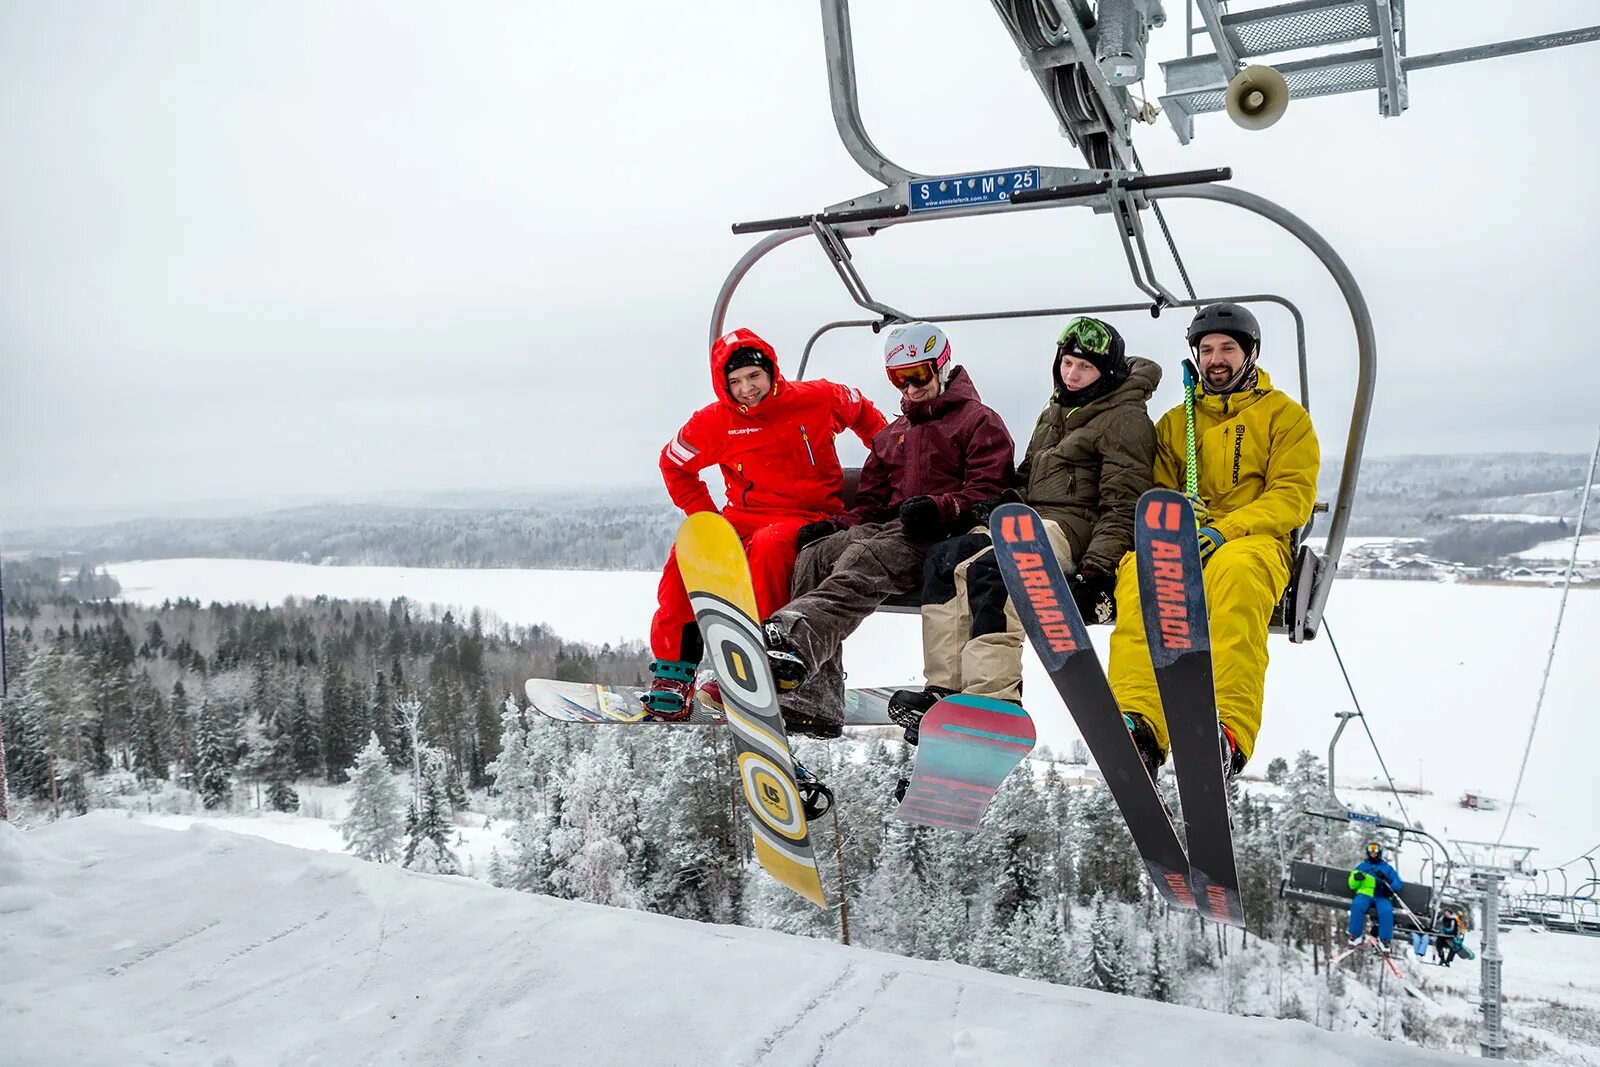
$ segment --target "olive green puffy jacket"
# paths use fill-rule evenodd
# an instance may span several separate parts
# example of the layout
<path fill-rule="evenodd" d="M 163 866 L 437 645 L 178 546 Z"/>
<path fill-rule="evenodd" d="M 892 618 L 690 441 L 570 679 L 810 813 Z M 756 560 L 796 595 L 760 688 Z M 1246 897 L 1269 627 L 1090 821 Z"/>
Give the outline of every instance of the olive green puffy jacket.
<path fill-rule="evenodd" d="M 1107 395 L 1076 408 L 1063 407 L 1052 400 L 1038 419 L 1019 472 L 1025 500 L 1046 519 L 1058 522 L 1068 538 L 1076 564 L 1114 575 L 1123 554 L 1132 550 L 1135 506 L 1140 496 L 1151 487 L 1156 435 L 1146 404 L 1161 380 L 1161 367 L 1148 359 L 1128 357 L 1131 369 L 1128 379 Z"/>

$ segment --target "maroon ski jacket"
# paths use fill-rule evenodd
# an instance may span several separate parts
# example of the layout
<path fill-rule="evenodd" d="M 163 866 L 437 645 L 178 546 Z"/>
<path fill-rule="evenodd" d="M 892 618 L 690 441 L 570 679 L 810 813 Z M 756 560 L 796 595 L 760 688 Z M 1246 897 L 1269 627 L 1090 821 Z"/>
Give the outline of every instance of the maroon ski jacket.
<path fill-rule="evenodd" d="M 870 456 L 865 460 L 853 508 L 837 517 L 842 527 L 897 518 L 900 505 L 911 497 L 929 496 L 938 504 L 944 524 L 951 530 L 969 521 L 973 505 L 995 497 L 1014 484 L 1014 442 L 999 415 L 983 403 L 964 367 L 957 367 L 942 392 L 932 400 L 913 404 L 902 397 L 901 415 L 873 437 Z"/>

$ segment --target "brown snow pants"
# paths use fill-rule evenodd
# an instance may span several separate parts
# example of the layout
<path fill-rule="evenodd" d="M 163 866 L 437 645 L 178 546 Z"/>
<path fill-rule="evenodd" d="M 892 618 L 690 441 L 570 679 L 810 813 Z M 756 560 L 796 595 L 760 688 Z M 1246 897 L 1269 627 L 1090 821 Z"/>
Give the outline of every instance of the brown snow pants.
<path fill-rule="evenodd" d="M 898 520 L 882 524 L 861 524 L 835 533 L 803 549 L 797 558 L 791 588 L 793 599 L 772 617 L 784 630 L 810 668 L 806 684 L 781 696 L 783 708 L 820 720 L 841 723 L 844 718 L 844 679 L 841 650 L 843 641 L 890 595 L 912 591 L 920 585 L 924 560 L 929 545 L 907 539 Z"/>

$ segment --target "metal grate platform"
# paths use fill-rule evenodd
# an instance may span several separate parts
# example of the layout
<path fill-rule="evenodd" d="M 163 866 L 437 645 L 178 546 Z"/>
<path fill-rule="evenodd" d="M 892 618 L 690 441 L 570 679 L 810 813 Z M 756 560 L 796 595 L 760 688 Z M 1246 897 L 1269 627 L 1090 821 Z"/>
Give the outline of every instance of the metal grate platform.
<path fill-rule="evenodd" d="M 1304 0 L 1297 3 L 1222 16 L 1220 22 L 1228 39 L 1238 56 L 1243 58 L 1374 38 L 1378 32 L 1373 0 Z"/>

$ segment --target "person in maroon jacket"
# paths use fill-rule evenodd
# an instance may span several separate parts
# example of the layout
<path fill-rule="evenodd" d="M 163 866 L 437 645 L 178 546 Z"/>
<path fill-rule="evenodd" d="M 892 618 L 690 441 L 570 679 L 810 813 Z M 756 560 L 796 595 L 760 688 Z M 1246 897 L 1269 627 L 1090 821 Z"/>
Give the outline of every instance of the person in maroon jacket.
<path fill-rule="evenodd" d="M 841 643 L 889 595 L 911 591 L 921 583 L 925 555 L 933 544 L 972 525 L 973 507 L 1000 495 L 1014 480 L 1014 443 L 1000 416 L 982 402 L 965 369 L 952 363 L 949 341 L 936 325 L 917 322 L 894 327 L 885 341 L 885 364 L 888 377 L 901 393 L 901 416 L 874 436 L 852 509 L 801 526 L 790 602 L 764 622 L 764 631 L 788 729 L 817 736 L 836 737 L 842 732 L 844 702 Z"/>
<path fill-rule="evenodd" d="M 878 408 L 855 389 L 824 380 L 790 382 L 782 376 L 773 347 L 749 329 L 736 329 L 716 340 L 710 351 L 710 373 L 718 401 L 696 411 L 660 453 L 660 471 L 672 500 L 686 515 L 717 509 L 698 471 L 719 464 L 725 481 L 727 505 L 721 512 L 740 534 L 750 565 L 757 605 L 764 616 L 787 603 L 799 528 L 842 509 L 843 472 L 834 446 L 835 436 L 849 429 L 868 445 L 887 422 Z M 658 607 L 651 625 L 652 685 L 642 700 L 653 717 L 670 720 L 686 718 L 703 645 L 673 550 L 668 557 L 658 589 Z"/>

